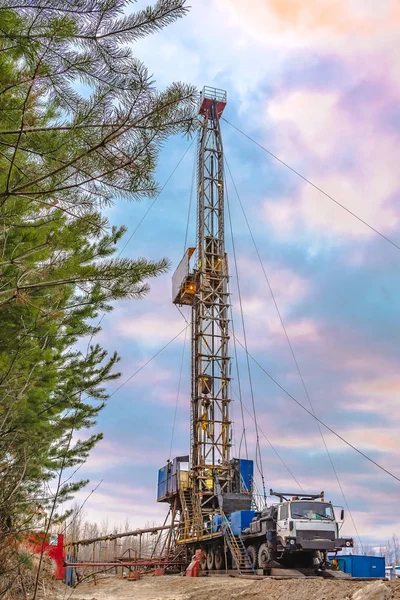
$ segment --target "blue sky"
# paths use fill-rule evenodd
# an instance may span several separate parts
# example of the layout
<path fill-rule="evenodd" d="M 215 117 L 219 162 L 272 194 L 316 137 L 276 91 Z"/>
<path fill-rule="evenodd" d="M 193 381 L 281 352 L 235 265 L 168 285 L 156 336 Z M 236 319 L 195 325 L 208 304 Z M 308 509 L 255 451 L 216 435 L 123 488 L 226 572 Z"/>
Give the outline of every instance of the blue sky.
<path fill-rule="evenodd" d="M 236 0 L 194 2 L 189 15 L 161 32 L 136 44 L 135 53 L 149 67 L 160 89 L 177 80 L 227 89 L 228 101 L 224 116 L 399 244 L 399 201 L 398 158 L 400 147 L 400 78 L 395 66 L 399 52 L 396 2 L 383 2 L 377 15 L 374 3 L 353 0 L 342 7 L 335 1 L 257 0 L 248 7 Z M 400 477 L 398 459 L 400 372 L 399 251 L 263 152 L 224 122 L 222 126 L 226 155 L 317 415 L 348 440 Z M 165 507 L 156 503 L 157 470 L 169 457 L 182 353 L 185 345 L 183 372 L 171 455 L 187 453 L 189 446 L 189 339 L 183 334 L 111 398 L 96 427 L 105 436 L 79 474 L 103 482 L 84 507 L 87 520 L 122 524 L 127 517 L 134 527 L 164 520 Z M 120 303 L 105 319 L 98 341 L 121 356 L 122 379 L 109 390 L 113 391 L 184 327 L 185 322 L 171 301 L 171 276 L 183 253 L 195 148 L 194 144 L 124 252 L 126 256 L 158 259 L 165 255 L 173 264 L 171 272 L 151 282 L 151 292 L 144 300 Z M 340 506 L 344 504 L 316 423 L 252 364 L 251 368 L 260 427 L 304 488 L 313 493 L 324 489 L 327 497 Z M 289 392 L 309 407 L 229 177 L 228 184 L 249 351 Z M 400 485 L 324 430 L 325 438 L 362 539 L 378 544 L 400 529 L 397 507 Z M 294 481 L 261 435 L 263 461 L 267 488 L 295 489 Z M 152 201 L 117 204 L 108 212 L 111 223 L 128 225 L 130 235 Z M 157 179 L 163 185 L 188 146 L 187 139 L 169 139 L 160 157 Z M 243 351 L 238 347 L 244 403 L 251 407 Z M 236 284 L 230 255 L 232 300 L 237 333 L 241 340 Z M 236 441 L 240 438 L 241 424 L 235 377 L 232 394 Z M 250 417 L 246 421 L 250 453 L 254 453 L 255 433 Z M 194 244 L 194 210 L 189 229 L 188 245 Z M 343 532 L 355 536 L 351 520 L 347 518 Z M 77 498 L 81 502 L 89 492 L 82 491 Z"/>

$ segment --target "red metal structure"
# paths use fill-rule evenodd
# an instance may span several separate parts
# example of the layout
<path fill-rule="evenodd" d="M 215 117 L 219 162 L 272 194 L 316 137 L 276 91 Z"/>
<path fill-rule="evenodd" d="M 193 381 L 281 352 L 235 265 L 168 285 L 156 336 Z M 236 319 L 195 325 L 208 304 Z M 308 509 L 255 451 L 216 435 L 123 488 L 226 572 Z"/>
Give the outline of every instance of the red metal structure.
<path fill-rule="evenodd" d="M 56 579 L 64 581 L 65 571 L 64 537 L 62 534 L 38 532 L 34 532 L 29 535 L 22 545 L 29 551 L 40 555 L 43 551 L 44 555 L 49 557 L 54 561 L 55 575 Z"/>
<path fill-rule="evenodd" d="M 199 114 L 208 119 L 211 114 L 211 110 L 214 105 L 218 119 L 220 118 L 225 107 L 227 102 L 227 96 L 226 91 L 221 90 L 207 86 L 205 86 L 201 94 L 200 101 Z"/>
<path fill-rule="evenodd" d="M 185 562 L 164 559 L 160 558 L 160 559 L 155 558 L 153 559 L 142 559 L 122 561 L 89 561 L 70 563 L 66 566 L 73 568 L 100 567 L 143 567 L 158 568 L 162 569 L 167 566 L 180 566 L 186 564 Z"/>

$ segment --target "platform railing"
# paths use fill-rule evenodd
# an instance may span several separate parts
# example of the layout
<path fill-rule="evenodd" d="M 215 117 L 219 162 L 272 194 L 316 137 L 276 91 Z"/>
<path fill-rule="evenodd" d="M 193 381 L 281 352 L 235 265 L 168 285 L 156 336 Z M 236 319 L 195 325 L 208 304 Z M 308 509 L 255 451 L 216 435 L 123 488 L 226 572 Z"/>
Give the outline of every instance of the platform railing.
<path fill-rule="evenodd" d="M 206 98 L 220 102 L 226 103 L 227 99 L 227 92 L 223 90 L 220 89 L 207 86 L 204 86 L 201 98 L 203 99 Z"/>

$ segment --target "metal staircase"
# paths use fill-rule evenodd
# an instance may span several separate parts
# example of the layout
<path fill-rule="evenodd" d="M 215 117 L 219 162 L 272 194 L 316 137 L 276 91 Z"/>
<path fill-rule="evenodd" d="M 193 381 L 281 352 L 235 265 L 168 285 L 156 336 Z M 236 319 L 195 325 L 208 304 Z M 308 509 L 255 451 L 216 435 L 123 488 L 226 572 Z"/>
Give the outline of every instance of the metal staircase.
<path fill-rule="evenodd" d="M 180 489 L 180 499 L 182 512 L 181 513 L 181 522 L 179 528 L 179 539 L 197 538 L 201 536 L 203 528 L 201 516 L 201 511 L 198 498 L 194 493 L 192 488 Z"/>
<path fill-rule="evenodd" d="M 255 568 L 251 561 L 244 544 L 241 535 L 235 535 L 232 530 L 229 522 L 226 516 L 223 513 L 222 518 L 222 530 L 227 545 L 231 553 L 234 562 L 239 573 L 240 574 L 255 574 Z"/>

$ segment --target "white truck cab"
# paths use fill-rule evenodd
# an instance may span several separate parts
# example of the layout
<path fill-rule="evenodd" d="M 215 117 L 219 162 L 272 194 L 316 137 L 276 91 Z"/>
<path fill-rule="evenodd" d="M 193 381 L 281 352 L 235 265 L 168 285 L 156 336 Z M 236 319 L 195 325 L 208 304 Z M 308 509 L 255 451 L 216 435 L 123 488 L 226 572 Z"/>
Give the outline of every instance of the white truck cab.
<path fill-rule="evenodd" d="M 279 496 L 281 502 L 277 505 L 276 536 L 277 550 L 295 551 L 304 550 L 331 552 L 339 550 L 344 547 L 353 547 L 353 539 L 343 539 L 339 537 L 339 524 L 336 518 L 334 508 L 331 503 L 324 500 L 323 492 L 317 495 L 290 496 L 286 494 L 273 494 Z M 340 521 L 343 521 L 344 513 L 342 508 Z"/>

